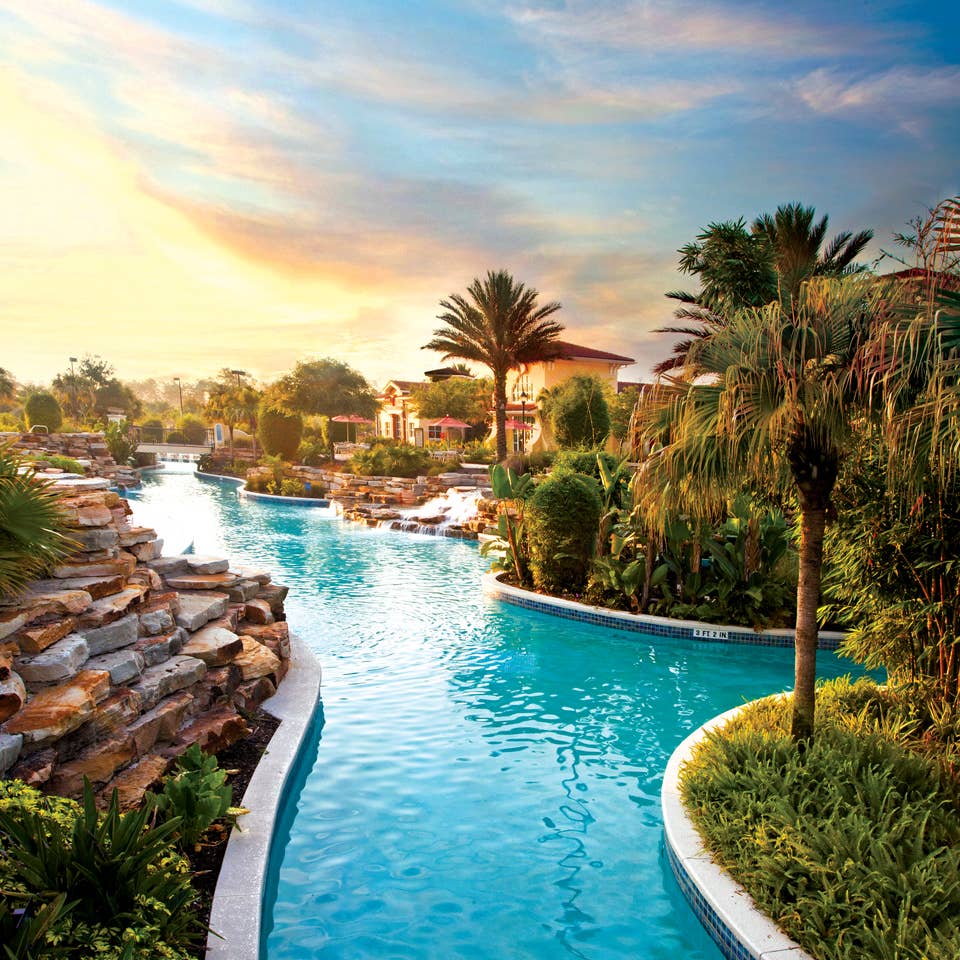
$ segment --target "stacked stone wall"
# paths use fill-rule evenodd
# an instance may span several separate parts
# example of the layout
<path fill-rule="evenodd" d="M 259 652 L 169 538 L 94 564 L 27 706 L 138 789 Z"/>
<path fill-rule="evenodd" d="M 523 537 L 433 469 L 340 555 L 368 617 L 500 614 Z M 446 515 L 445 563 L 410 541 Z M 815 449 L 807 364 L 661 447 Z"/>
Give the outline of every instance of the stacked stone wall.
<path fill-rule="evenodd" d="M 0 432 L 0 444 L 11 443 L 15 450 L 41 458 L 45 454 L 62 456 L 77 460 L 85 469 L 87 475 L 110 479 L 114 484 L 129 487 L 139 484 L 139 477 L 133 468 L 118 465 L 111 455 L 102 432 L 64 433 Z"/>
<path fill-rule="evenodd" d="M 130 507 L 102 478 L 58 481 L 57 485 L 79 550 L 17 598 L 0 598 L 0 776 L 13 777 L 58 795 L 78 796 L 86 776 L 104 799 L 116 788 L 124 806 L 133 806 L 193 742 L 209 752 L 218 751 L 249 732 L 243 715 L 272 694 L 289 667 L 289 636 L 283 606 L 288 588 L 272 582 L 268 572 L 235 565 L 225 558 L 186 555 L 164 556 L 155 531 L 135 524 Z"/>

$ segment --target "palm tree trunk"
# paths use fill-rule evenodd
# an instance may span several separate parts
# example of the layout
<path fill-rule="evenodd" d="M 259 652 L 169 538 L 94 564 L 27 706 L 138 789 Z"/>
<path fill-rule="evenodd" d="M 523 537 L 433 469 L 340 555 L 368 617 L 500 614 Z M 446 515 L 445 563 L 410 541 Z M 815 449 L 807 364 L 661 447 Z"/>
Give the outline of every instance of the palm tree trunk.
<path fill-rule="evenodd" d="M 820 596 L 824 536 L 826 520 L 826 506 L 819 505 L 801 507 L 801 537 L 800 541 L 795 646 L 795 681 L 791 735 L 795 743 L 811 741 L 814 735 L 816 660 L 818 633 L 817 612 Z"/>
<path fill-rule="evenodd" d="M 505 372 L 494 371 L 494 392 L 496 439 L 496 452 L 497 462 L 502 462 L 506 459 L 507 453 L 505 419 L 506 421 L 506 376 Z"/>

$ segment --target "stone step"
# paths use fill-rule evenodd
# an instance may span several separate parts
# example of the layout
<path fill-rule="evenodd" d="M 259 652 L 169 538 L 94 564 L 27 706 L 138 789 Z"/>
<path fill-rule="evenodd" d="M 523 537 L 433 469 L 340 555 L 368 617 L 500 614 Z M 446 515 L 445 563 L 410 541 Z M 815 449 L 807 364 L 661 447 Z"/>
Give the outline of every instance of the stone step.
<path fill-rule="evenodd" d="M 194 702 L 194 698 L 189 692 L 181 691 L 160 701 L 129 726 L 129 733 L 134 738 L 138 755 L 142 756 L 148 753 L 159 742 L 169 742 L 173 740 Z"/>
<path fill-rule="evenodd" d="M 126 648 L 89 659 L 87 665 L 88 669 L 105 670 L 110 674 L 111 683 L 115 686 L 127 684 L 134 682 L 141 676 L 146 666 L 145 657 L 133 648 Z"/>
<path fill-rule="evenodd" d="M 239 580 L 235 575 L 227 573 L 217 573 L 215 574 L 188 574 L 166 575 L 165 579 L 168 587 L 178 590 L 223 590 L 236 584 Z"/>
<path fill-rule="evenodd" d="M 281 670 L 281 660 L 265 646 L 249 636 L 240 637 L 243 651 L 234 658 L 233 663 L 240 668 L 244 681 L 270 675 L 277 675 Z"/>
<path fill-rule="evenodd" d="M 142 655 L 148 667 L 157 665 L 164 662 L 180 652 L 188 636 L 187 631 L 180 626 L 167 633 L 154 636 L 142 637 L 133 645 L 133 649 Z"/>
<path fill-rule="evenodd" d="M 251 579 L 241 579 L 238 583 L 228 589 L 228 595 L 231 601 L 243 603 L 256 597 L 262 585 L 258 581 Z"/>
<path fill-rule="evenodd" d="M 97 802 L 101 808 L 108 807 L 115 789 L 119 808 L 123 812 L 139 808 L 147 791 L 157 787 L 169 768 L 171 761 L 167 758 L 154 754 L 149 754 L 139 761 L 121 771 L 106 785 L 98 795 Z"/>
<path fill-rule="evenodd" d="M 71 533 L 71 538 L 80 544 L 81 550 L 87 552 L 117 548 L 120 538 L 117 531 L 109 527 L 98 527 L 77 530 Z"/>
<path fill-rule="evenodd" d="M 34 587 L 35 590 L 48 588 L 43 585 L 49 585 L 49 589 L 64 590 L 77 590 L 87 592 L 93 601 L 121 592 L 125 585 L 124 577 L 120 575 L 102 577 L 82 577 L 48 581 L 43 581 Z"/>
<path fill-rule="evenodd" d="M 101 627 L 117 620 L 124 616 L 130 606 L 134 606 L 140 603 L 146 591 L 144 587 L 137 585 L 126 587 L 116 594 L 93 601 L 89 607 L 79 616 L 80 629 Z"/>
<path fill-rule="evenodd" d="M 228 559 L 210 556 L 192 555 L 186 555 L 187 566 L 190 572 L 196 574 L 216 574 L 225 573 L 229 570 L 230 564 Z"/>
<path fill-rule="evenodd" d="M 78 624 L 77 617 L 70 616 L 27 628 L 14 635 L 14 639 L 23 653 L 30 654 L 40 653 L 73 631 Z"/>
<path fill-rule="evenodd" d="M 157 540 L 157 531 L 151 528 L 134 526 L 129 526 L 119 534 L 119 542 L 121 546 L 128 547 Z"/>
<path fill-rule="evenodd" d="M 245 566 L 231 565 L 230 572 L 234 574 L 243 580 L 253 580 L 262 586 L 271 583 L 271 575 L 268 571 L 253 567 Z"/>
<path fill-rule="evenodd" d="M 244 650 L 241 639 L 233 632 L 222 627 L 209 625 L 192 634 L 183 648 L 182 653 L 202 660 L 208 667 L 219 666 L 229 663 Z"/>
<path fill-rule="evenodd" d="M 227 610 L 228 598 L 225 593 L 211 592 L 207 593 L 179 593 L 179 610 L 176 614 L 175 618 L 178 625 L 190 631 L 195 631 L 213 619 L 223 616 Z"/>
<path fill-rule="evenodd" d="M 98 656 L 131 645 L 139 638 L 139 617 L 135 614 L 128 614 L 127 616 L 98 628 L 80 628 L 79 632 L 87 641 L 91 656 Z"/>
<path fill-rule="evenodd" d="M 22 656 L 16 660 L 16 669 L 30 689 L 39 684 L 61 683 L 76 675 L 90 656 L 89 646 L 85 638 L 78 633 L 69 634 L 38 654 Z"/>
<path fill-rule="evenodd" d="M 164 577 L 188 572 L 187 560 L 185 555 L 176 555 L 174 556 L 162 556 L 146 562 L 148 567 Z"/>
<path fill-rule="evenodd" d="M 135 555 L 139 561 L 144 562 L 161 557 L 163 545 L 163 539 L 157 539 L 151 541 L 134 545 L 129 548 L 131 553 Z"/>
<path fill-rule="evenodd" d="M 129 577 L 136 565 L 136 558 L 129 554 L 121 553 L 117 559 L 90 562 L 86 563 L 65 563 L 53 568 L 52 575 L 58 579 L 64 579 L 80 577 L 105 577 L 116 576 Z"/>
<path fill-rule="evenodd" d="M 0 733 L 0 778 L 2 778 L 18 759 L 22 743 L 22 736 Z"/>
<path fill-rule="evenodd" d="M 171 602 L 144 612 L 142 608 L 138 609 L 139 625 L 139 632 L 142 637 L 166 634 L 172 631 L 176 626 L 174 614 L 171 609 Z"/>
<path fill-rule="evenodd" d="M 82 794 L 84 778 L 88 779 L 94 787 L 104 784 L 112 778 L 118 769 L 130 763 L 135 758 L 135 747 L 133 738 L 128 734 L 122 734 L 90 746 L 78 757 L 56 767 L 49 781 L 49 790 L 62 796 L 78 797 Z"/>
<path fill-rule="evenodd" d="M 139 693 L 146 708 L 152 708 L 162 699 L 170 694 L 189 687 L 203 679 L 206 673 L 206 666 L 202 660 L 188 655 L 177 655 L 158 665 L 146 669 L 138 683 L 131 688 Z"/>
<path fill-rule="evenodd" d="M 21 677 L 15 672 L 11 672 L 6 679 L 0 681 L 0 724 L 14 716 L 21 710 L 27 699 L 26 687 Z"/>
<path fill-rule="evenodd" d="M 91 717 L 97 704 L 106 698 L 110 691 L 110 680 L 108 672 L 87 670 L 79 673 L 65 684 L 43 690 L 34 695 L 20 711 L 6 722 L 5 731 L 10 734 L 23 734 L 24 747 L 39 747 L 51 740 L 59 739 L 79 727 Z"/>

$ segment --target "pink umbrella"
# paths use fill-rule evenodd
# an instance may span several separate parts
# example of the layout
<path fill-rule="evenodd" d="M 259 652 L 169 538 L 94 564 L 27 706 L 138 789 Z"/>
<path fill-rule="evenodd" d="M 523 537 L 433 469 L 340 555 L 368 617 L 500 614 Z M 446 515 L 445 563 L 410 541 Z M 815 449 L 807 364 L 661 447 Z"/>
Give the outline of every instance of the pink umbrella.
<path fill-rule="evenodd" d="M 529 431 L 533 429 L 533 425 L 516 419 L 512 418 L 505 420 L 504 425 L 506 429 L 515 430 Z"/>
<path fill-rule="evenodd" d="M 469 429 L 471 425 L 460 420 L 447 415 L 440 419 L 433 421 L 433 426 L 438 426 L 442 428 L 442 433 L 445 433 L 448 428 L 463 430 Z"/>
<path fill-rule="evenodd" d="M 330 421 L 334 422 L 352 424 L 369 424 L 374 421 L 362 417 L 358 415 L 351 414 L 349 415 L 340 415 L 332 417 Z M 348 437 L 349 435 L 349 427 L 348 429 Z"/>

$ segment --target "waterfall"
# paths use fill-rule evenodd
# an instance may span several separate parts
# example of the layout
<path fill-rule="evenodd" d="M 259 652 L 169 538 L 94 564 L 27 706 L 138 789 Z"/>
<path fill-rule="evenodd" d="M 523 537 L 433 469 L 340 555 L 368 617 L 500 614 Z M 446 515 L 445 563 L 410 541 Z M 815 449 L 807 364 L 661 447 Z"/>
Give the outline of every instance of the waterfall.
<path fill-rule="evenodd" d="M 464 528 L 478 517 L 478 503 L 483 497 L 483 490 L 472 487 L 452 487 L 441 496 L 434 497 L 420 506 L 402 510 L 400 518 L 382 520 L 378 525 L 389 529 L 438 536 L 475 538 L 475 532 Z"/>

